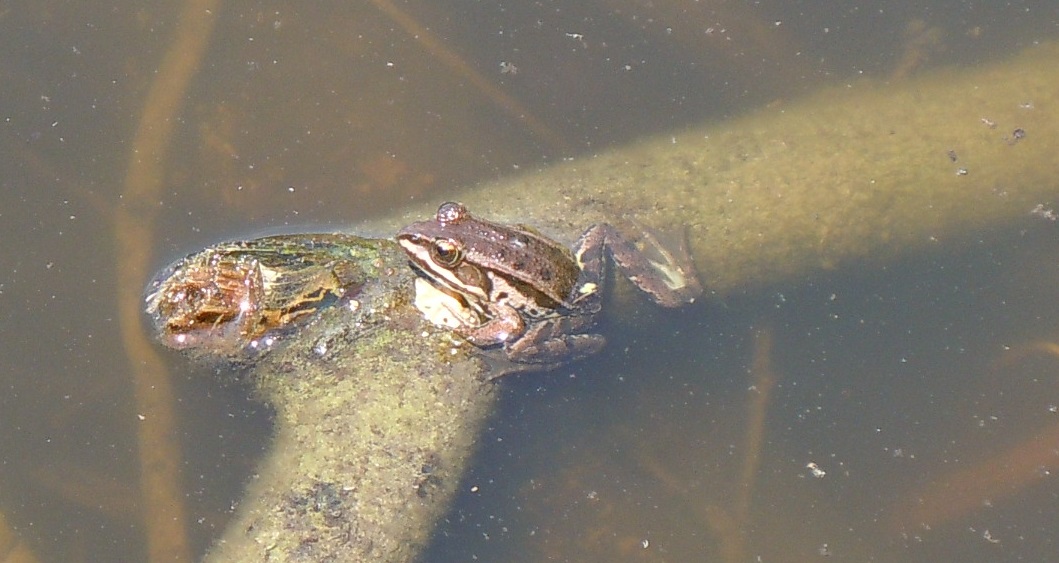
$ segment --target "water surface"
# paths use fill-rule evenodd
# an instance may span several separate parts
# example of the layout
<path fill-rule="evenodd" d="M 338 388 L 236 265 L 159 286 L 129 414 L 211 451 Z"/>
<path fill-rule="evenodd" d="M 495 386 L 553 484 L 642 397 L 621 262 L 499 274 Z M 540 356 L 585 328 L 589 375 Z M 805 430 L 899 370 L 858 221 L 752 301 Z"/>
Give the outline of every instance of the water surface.
<path fill-rule="evenodd" d="M 744 6 L 640 5 L 619 0 L 572 7 L 564 3 L 414 3 L 397 5 L 409 19 L 396 18 L 389 4 L 331 2 L 295 9 L 284 3 L 225 4 L 176 123 L 164 164 L 164 189 L 150 202 L 129 202 L 121 192 L 145 98 L 170 41 L 180 5 L 17 3 L 0 7 L 0 234 L 0 428 L 0 513 L 45 561 L 142 560 L 144 556 L 136 427 L 146 415 L 135 406 L 117 315 L 117 281 L 128 275 L 117 252 L 112 217 L 124 205 L 148 205 L 157 211 L 149 244 L 156 267 L 215 241 L 280 231 L 346 228 L 409 201 L 442 201 L 464 186 L 601 150 L 642 136 L 733 115 L 802 95 L 817 86 L 870 76 L 896 80 L 943 65 L 981 63 L 1055 36 L 1058 9 L 1038 3 L 856 3 L 820 8 L 774 1 Z M 603 325 L 612 342 L 603 357 L 550 374 L 517 377 L 500 385 L 505 398 L 458 500 L 426 560 L 680 561 L 745 555 L 773 561 L 831 556 L 859 560 L 1042 560 L 1055 551 L 1053 467 L 1034 457 L 1057 422 L 1052 350 L 1055 222 L 1029 213 L 1024 222 L 874 271 L 838 271 L 662 316 L 650 308 Z M 176 384 L 190 544 L 200 554 L 237 506 L 241 488 L 268 442 L 269 409 L 248 399 L 246 390 L 167 353 Z M 1003 474 L 987 487 L 977 471 L 1028 461 L 1033 476 Z M 762 372 L 774 380 L 757 427 L 750 407 Z M 956 511 L 928 510 L 939 503 L 963 506 Z M 747 459 L 758 469 L 746 481 Z"/>

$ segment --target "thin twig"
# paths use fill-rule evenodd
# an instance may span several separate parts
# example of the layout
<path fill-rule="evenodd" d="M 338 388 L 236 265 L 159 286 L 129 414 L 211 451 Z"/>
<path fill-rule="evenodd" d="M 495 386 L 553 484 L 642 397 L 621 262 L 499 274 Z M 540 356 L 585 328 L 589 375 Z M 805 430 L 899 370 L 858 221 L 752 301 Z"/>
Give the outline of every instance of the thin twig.
<path fill-rule="evenodd" d="M 93 471 L 84 467 L 50 464 L 28 467 L 20 467 L 23 473 L 34 478 L 34 486 L 49 494 L 62 499 L 64 503 L 78 507 L 83 510 L 95 512 L 122 525 L 132 525 L 142 510 L 140 497 L 136 496 L 137 490 L 136 485 L 123 480 L 115 480 L 112 474 Z M 0 556 L 0 562 L 4 561 Z"/>
<path fill-rule="evenodd" d="M 755 333 L 753 358 L 751 365 L 751 395 L 748 402 L 743 465 L 737 489 L 737 496 L 731 511 L 724 511 L 716 506 L 707 511 L 710 526 L 720 538 L 724 560 L 732 563 L 746 561 L 746 544 L 750 521 L 750 511 L 753 499 L 753 492 L 759 472 L 766 431 L 766 421 L 771 392 L 777 380 L 771 366 L 772 343 L 772 327 L 766 327 Z"/>
<path fill-rule="evenodd" d="M 771 365 L 772 345 L 772 327 L 766 327 L 755 334 L 755 345 L 751 368 L 751 388 L 754 392 L 748 402 L 743 465 L 737 487 L 737 495 L 730 510 L 714 504 L 707 505 L 701 510 L 696 508 L 695 513 L 705 521 L 707 527 L 718 542 L 722 561 L 740 563 L 747 560 L 746 542 L 750 523 L 750 510 L 765 441 L 767 415 L 771 392 L 778 380 Z M 679 492 L 671 479 L 661 479 L 666 473 L 658 468 L 647 466 L 653 475 L 670 489 Z"/>
<path fill-rule="evenodd" d="M 154 562 L 192 561 L 188 544 L 180 467 L 181 451 L 175 427 L 171 382 L 164 365 L 142 328 L 142 289 L 148 274 L 153 220 L 156 214 L 152 202 L 156 201 L 163 182 L 165 155 L 189 84 L 205 52 L 215 19 L 217 0 L 187 0 L 176 26 L 175 34 L 148 93 L 133 144 L 124 185 L 124 204 L 116 210 L 114 220 L 118 265 L 118 297 L 121 332 L 132 374 L 139 418 L 138 432 L 141 472 L 141 487 L 147 532 L 148 560 Z"/>
<path fill-rule="evenodd" d="M 0 561 L 7 563 L 37 563 L 39 560 L 26 542 L 22 540 L 14 530 L 9 525 L 4 513 L 0 511 Z"/>
<path fill-rule="evenodd" d="M 982 508 L 985 503 L 996 503 L 1024 492 L 1028 488 L 1050 477 L 1059 467 L 1059 425 L 1052 425 L 1004 452 L 970 467 L 940 477 L 902 501 L 893 511 L 893 521 L 896 531 L 901 532 L 932 529 Z"/>
<path fill-rule="evenodd" d="M 998 455 L 964 469 L 954 471 L 935 480 L 899 503 L 893 511 L 892 519 L 895 529 L 900 532 L 929 529 L 963 517 L 969 513 L 982 507 L 985 502 L 995 503 L 1020 493 L 1048 477 L 1059 468 L 1059 425 L 1052 425 Z M 1049 341 L 1036 341 L 1014 347 L 1003 354 L 991 367 L 994 372 L 1005 374 L 1018 363 L 1035 354 L 1059 356 L 1059 344 Z"/>
<path fill-rule="evenodd" d="M 794 37 L 773 21 L 766 20 L 752 2 L 667 0 L 603 0 L 613 13 L 626 19 L 628 23 L 654 35 L 660 45 L 675 43 L 681 48 L 681 54 L 712 75 L 723 74 L 726 81 L 734 81 L 740 85 L 732 91 L 771 92 L 775 95 L 787 94 L 814 74 L 814 68 L 800 53 L 804 52 Z"/>
<path fill-rule="evenodd" d="M 766 430 L 766 419 L 772 390 L 777 380 L 771 365 L 772 343 L 772 327 L 766 327 L 755 333 L 755 346 L 751 369 L 752 384 L 751 389 L 755 392 L 751 395 L 747 408 L 748 416 L 744 447 L 745 455 L 739 488 L 739 496 L 735 507 L 736 519 L 742 526 L 748 523 L 753 490 L 760 467 L 761 456 L 764 445 Z"/>
<path fill-rule="evenodd" d="M 474 69 L 455 52 L 444 45 L 434 34 L 388 0 L 371 0 L 372 4 L 391 19 L 406 32 L 414 38 L 434 57 L 460 77 L 466 80 L 485 95 L 493 104 L 500 108 L 508 115 L 525 126 L 535 137 L 558 150 L 565 152 L 569 150 L 568 144 L 540 120 L 533 116 L 527 108 Z"/>

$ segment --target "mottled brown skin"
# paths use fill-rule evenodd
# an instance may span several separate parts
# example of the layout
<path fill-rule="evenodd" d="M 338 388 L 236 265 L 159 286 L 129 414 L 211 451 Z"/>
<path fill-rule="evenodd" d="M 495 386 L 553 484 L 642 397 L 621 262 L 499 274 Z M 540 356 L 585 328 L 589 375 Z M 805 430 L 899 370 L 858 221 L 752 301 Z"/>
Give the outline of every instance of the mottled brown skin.
<path fill-rule="evenodd" d="M 461 302 L 464 307 L 474 312 L 480 322 L 457 327 L 455 331 L 480 348 L 502 346 L 508 360 L 521 363 L 556 364 L 596 353 L 604 344 L 603 336 L 589 332 L 600 309 L 600 292 L 605 254 L 609 254 L 625 275 L 660 305 L 675 307 L 692 301 L 702 291 L 685 254 L 673 254 L 657 245 L 654 250 L 664 261 L 652 261 L 609 224 L 592 225 L 579 240 L 575 252 L 524 225 L 506 225 L 476 218 L 461 203 L 442 203 L 433 219 L 414 223 L 401 230 L 396 238 L 417 271 L 435 286 Z M 654 238 L 645 236 L 646 241 L 655 244 Z"/>

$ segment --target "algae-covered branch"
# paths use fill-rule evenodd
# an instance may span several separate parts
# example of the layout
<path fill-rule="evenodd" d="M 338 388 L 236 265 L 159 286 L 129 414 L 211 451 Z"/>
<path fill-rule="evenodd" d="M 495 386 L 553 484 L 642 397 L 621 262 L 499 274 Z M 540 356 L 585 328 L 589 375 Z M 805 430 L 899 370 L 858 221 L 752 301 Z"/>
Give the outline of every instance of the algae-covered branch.
<path fill-rule="evenodd" d="M 236 518 L 208 556 L 211 561 L 284 560 L 407 561 L 427 539 L 436 518 L 445 510 L 471 451 L 471 443 L 492 402 L 482 363 L 445 331 L 427 323 L 412 303 L 413 275 L 402 252 L 390 241 L 364 239 L 347 235 L 286 235 L 218 245 L 191 255 L 168 268 L 149 288 L 148 304 L 164 342 L 190 351 L 193 355 L 242 366 L 260 397 L 276 408 L 277 422 L 271 451 L 248 490 Z"/>

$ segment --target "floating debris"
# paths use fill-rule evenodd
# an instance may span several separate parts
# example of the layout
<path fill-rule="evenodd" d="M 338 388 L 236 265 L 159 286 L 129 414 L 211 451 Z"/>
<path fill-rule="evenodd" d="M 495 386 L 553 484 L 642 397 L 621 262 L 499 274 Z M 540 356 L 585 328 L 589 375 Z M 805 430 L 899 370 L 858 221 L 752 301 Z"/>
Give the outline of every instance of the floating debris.
<path fill-rule="evenodd" d="M 1059 216 L 1054 209 L 1047 207 L 1042 203 L 1038 203 L 1030 212 L 1031 215 L 1035 215 L 1051 221 L 1056 221 Z"/>

